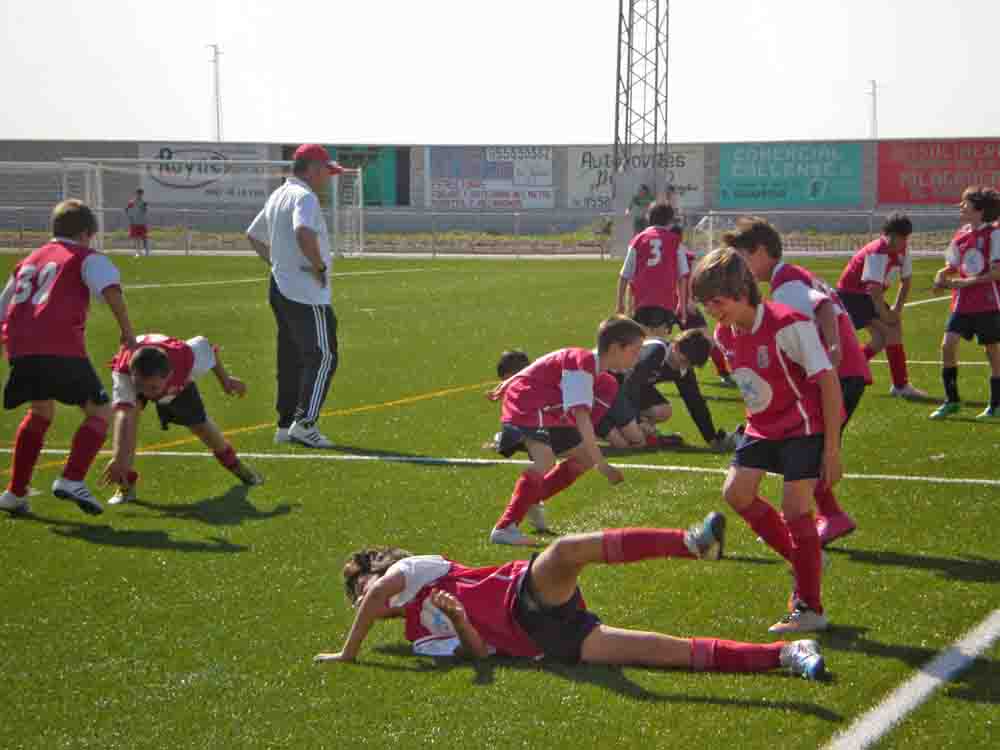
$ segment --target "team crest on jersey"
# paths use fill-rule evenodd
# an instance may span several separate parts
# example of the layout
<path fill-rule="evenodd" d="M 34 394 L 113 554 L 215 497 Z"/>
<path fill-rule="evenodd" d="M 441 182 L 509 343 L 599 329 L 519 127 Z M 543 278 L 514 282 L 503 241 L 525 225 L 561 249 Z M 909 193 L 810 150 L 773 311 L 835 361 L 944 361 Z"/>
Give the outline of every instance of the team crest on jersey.
<path fill-rule="evenodd" d="M 981 249 L 967 251 L 964 255 L 962 262 L 963 270 L 967 276 L 976 276 L 982 273 L 985 269 L 985 260 L 984 255 Z"/>
<path fill-rule="evenodd" d="M 757 365 L 758 369 L 768 369 L 770 362 L 768 348 L 766 345 L 758 346 L 757 353 Z"/>

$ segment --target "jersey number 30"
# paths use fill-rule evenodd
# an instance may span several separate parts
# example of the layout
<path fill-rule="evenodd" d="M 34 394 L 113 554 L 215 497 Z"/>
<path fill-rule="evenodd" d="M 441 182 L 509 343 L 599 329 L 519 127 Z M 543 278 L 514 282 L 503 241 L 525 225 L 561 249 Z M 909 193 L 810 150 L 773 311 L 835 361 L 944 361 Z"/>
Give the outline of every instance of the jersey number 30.
<path fill-rule="evenodd" d="M 32 305 L 40 305 L 46 302 L 57 277 L 58 269 L 58 264 L 50 261 L 39 270 L 33 265 L 22 265 L 16 278 L 15 294 L 11 303 L 15 305 L 24 303 L 30 298 Z"/>

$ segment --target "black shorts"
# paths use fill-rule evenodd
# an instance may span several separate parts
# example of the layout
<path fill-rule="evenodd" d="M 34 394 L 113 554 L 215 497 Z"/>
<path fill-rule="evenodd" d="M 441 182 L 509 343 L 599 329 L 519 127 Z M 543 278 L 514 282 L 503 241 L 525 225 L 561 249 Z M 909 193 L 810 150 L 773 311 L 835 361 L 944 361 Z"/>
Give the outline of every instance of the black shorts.
<path fill-rule="evenodd" d="M 13 409 L 27 402 L 53 400 L 69 405 L 82 406 L 89 402 L 99 405 L 109 404 L 110 398 L 89 359 L 46 355 L 31 355 L 10 360 L 10 371 L 4 391 L 4 409 Z"/>
<path fill-rule="evenodd" d="M 861 376 L 850 376 L 840 378 L 843 403 L 846 415 L 843 425 L 845 427 L 850 420 L 864 393 L 866 386 L 865 378 Z"/>
<path fill-rule="evenodd" d="M 972 313 L 961 313 L 953 312 L 949 317 L 946 328 L 946 332 L 956 334 L 967 340 L 971 340 L 975 334 L 979 345 L 985 346 L 1000 342 L 1000 313 L 994 312 Z"/>
<path fill-rule="evenodd" d="M 568 601 L 556 606 L 547 606 L 540 601 L 532 585 L 532 568 L 538 553 L 532 555 L 531 562 L 518 581 L 514 613 L 514 617 L 517 623 L 542 651 L 546 657 L 567 665 L 577 665 L 581 659 L 582 644 L 592 631 L 601 624 L 600 617 L 586 609 L 578 587 Z"/>
<path fill-rule="evenodd" d="M 640 413 L 655 407 L 665 405 L 669 405 L 669 400 L 661 394 L 659 390 L 652 384 L 645 384 L 640 387 L 638 408 Z"/>
<path fill-rule="evenodd" d="M 674 312 L 670 311 L 665 308 L 657 306 L 645 306 L 637 309 L 633 317 L 634 320 L 646 328 L 652 328 L 665 327 L 670 331 L 677 322 Z"/>
<path fill-rule="evenodd" d="M 550 446 L 554 453 L 558 456 L 574 448 L 582 443 L 582 437 L 576 427 L 559 427 L 537 428 L 518 426 L 503 422 L 499 440 L 496 445 L 497 452 L 508 458 L 524 446 L 525 439 L 530 439 Z"/>
<path fill-rule="evenodd" d="M 192 382 L 169 403 L 155 403 L 156 409 L 163 431 L 171 424 L 189 427 L 204 424 L 207 420 L 207 414 L 197 386 Z M 140 402 L 145 406 L 146 401 L 140 396 Z"/>
<path fill-rule="evenodd" d="M 850 292 L 837 289 L 837 294 L 848 313 L 856 330 L 865 328 L 878 317 L 872 297 L 866 293 Z"/>
<path fill-rule="evenodd" d="M 700 308 L 696 308 L 692 313 L 689 309 L 686 322 L 679 324 L 680 330 L 685 331 L 693 329 L 706 328 L 708 327 L 708 323 L 703 313 Z"/>
<path fill-rule="evenodd" d="M 594 429 L 597 437 L 606 438 L 613 429 L 621 429 L 638 418 L 638 410 L 628 397 L 626 388 L 620 383 L 616 397 L 611 407 Z"/>
<path fill-rule="evenodd" d="M 758 469 L 783 476 L 785 481 L 794 481 L 819 478 L 822 464 L 824 448 L 824 435 L 815 435 L 791 438 L 780 440 L 769 440 L 752 437 L 743 432 L 731 464 L 743 468 Z"/>

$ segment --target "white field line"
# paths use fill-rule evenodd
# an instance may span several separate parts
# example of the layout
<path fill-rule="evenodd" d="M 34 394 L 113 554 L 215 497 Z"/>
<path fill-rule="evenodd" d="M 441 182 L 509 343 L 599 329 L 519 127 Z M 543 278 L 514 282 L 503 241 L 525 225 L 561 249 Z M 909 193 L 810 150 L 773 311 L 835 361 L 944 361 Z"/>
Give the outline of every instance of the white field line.
<path fill-rule="evenodd" d="M 524 460 L 496 458 L 437 457 L 423 456 L 353 454 L 330 453 L 318 451 L 302 453 L 247 452 L 239 451 L 241 457 L 263 460 L 358 462 L 377 462 L 445 466 L 482 466 L 503 465 L 526 466 L 532 462 Z M 866 474 L 845 474 L 843 479 L 858 480 L 913 482 L 935 484 L 977 485 L 995 487 L 1000 487 L 1000 479 L 963 478 L 910 475 Z M 723 468 L 634 463 L 614 463 L 616 467 L 623 469 L 668 473 L 685 473 L 725 475 L 729 469 Z M 138 449 L 137 454 L 143 456 L 173 458 L 214 458 L 208 451 L 145 451 Z M 64 449 L 43 449 L 42 454 L 65 455 L 69 452 Z M 1 448 L 0 453 L 12 453 L 12 448 Z M 105 455 L 110 455 L 112 451 L 101 451 Z"/>
<path fill-rule="evenodd" d="M 1000 638 L 1000 609 L 997 609 L 959 640 L 943 651 L 871 710 L 854 721 L 850 727 L 839 733 L 825 746 L 824 750 L 861 750 L 875 743 L 924 702 L 947 681 L 968 667 Z"/>
<path fill-rule="evenodd" d="M 922 305 L 951 299 L 951 295 L 941 296 L 924 299 L 905 303 L 904 307 L 908 308 L 909 307 Z"/>
<path fill-rule="evenodd" d="M 941 360 L 913 360 L 907 359 L 907 365 L 916 365 L 941 366 Z M 990 363 L 983 361 L 961 361 L 957 363 L 960 366 L 977 366 L 987 367 Z M 871 364 L 888 364 L 888 361 L 884 359 L 873 359 L 868 362 Z"/>
<path fill-rule="evenodd" d="M 125 290 L 136 290 L 166 288 L 177 288 L 236 284 L 262 282 L 268 281 L 266 275 L 253 278 L 223 280 L 167 283 L 124 285 Z M 371 271 L 335 273 L 330 275 L 334 278 L 376 275 L 415 273 L 424 272 L 426 269 L 406 269 Z"/>

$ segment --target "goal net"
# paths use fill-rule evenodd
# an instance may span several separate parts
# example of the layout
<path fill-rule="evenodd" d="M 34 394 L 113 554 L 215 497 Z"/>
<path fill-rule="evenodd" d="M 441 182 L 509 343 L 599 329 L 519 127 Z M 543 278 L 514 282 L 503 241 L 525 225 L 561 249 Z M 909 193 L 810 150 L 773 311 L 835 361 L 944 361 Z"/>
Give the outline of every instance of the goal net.
<path fill-rule="evenodd" d="M 174 151 L 169 159 L 63 159 L 66 168 L 80 174 L 89 188 L 83 197 L 98 214 L 101 229 L 96 243 L 103 251 L 131 250 L 134 242 L 129 237 L 129 216 L 127 208 L 140 188 L 148 205 L 147 222 L 151 251 L 192 254 L 244 253 L 251 252 L 244 235 L 246 230 L 269 196 L 291 174 L 292 162 L 226 159 L 212 152 L 192 149 L 188 152 Z M 347 170 L 342 174 L 331 177 L 329 185 L 318 193 L 328 227 L 332 252 L 336 255 L 363 255 L 364 249 L 363 184 L 360 170 Z"/>
<path fill-rule="evenodd" d="M 25 252 L 38 246 L 49 238 L 52 207 L 66 196 L 76 196 L 88 202 L 94 199 L 94 182 L 86 167 L 67 165 L 57 162 L 0 162 L 0 251 Z"/>

